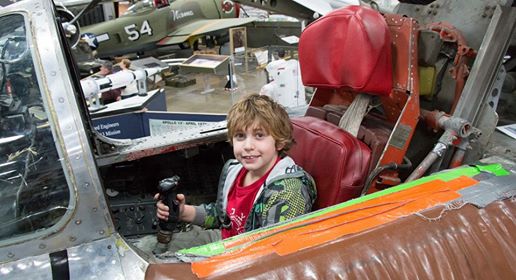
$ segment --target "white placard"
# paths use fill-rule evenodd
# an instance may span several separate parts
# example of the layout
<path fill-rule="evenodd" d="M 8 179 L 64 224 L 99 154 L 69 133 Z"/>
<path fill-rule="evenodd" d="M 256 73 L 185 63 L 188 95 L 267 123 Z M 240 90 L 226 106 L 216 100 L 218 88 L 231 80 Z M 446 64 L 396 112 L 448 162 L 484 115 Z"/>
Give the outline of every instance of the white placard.
<path fill-rule="evenodd" d="M 290 44 L 297 44 L 299 41 L 299 37 L 295 36 L 296 35 L 292 35 L 290 36 L 282 37 L 281 39 L 287 43 Z"/>
<path fill-rule="evenodd" d="M 220 61 L 216 60 L 212 60 L 203 58 L 197 58 L 190 63 L 189 66 L 193 66 L 204 67 L 214 68 L 220 64 Z"/>
<path fill-rule="evenodd" d="M 149 125 L 150 135 L 153 136 L 162 135 L 169 132 L 186 129 L 193 128 L 209 124 L 210 122 L 193 121 L 179 120 L 171 120 L 153 119 L 149 119 Z"/>
<path fill-rule="evenodd" d="M 516 123 L 514 124 L 506 125 L 497 127 L 497 129 L 509 136 L 513 138 L 514 139 L 516 139 Z"/>

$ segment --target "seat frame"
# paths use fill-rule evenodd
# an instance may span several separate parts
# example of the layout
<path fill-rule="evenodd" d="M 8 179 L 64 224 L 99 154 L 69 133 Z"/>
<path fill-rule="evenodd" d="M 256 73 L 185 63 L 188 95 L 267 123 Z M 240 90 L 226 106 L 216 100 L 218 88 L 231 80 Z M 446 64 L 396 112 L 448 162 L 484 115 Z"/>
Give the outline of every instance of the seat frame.
<path fill-rule="evenodd" d="M 415 19 L 393 14 L 385 14 L 384 16 L 391 34 L 392 46 L 393 78 L 393 87 L 389 95 L 379 97 L 384 113 L 382 122 L 376 122 L 373 126 L 363 123 L 364 128 L 381 127 L 390 131 L 388 140 L 385 144 L 380 156 L 372 162 L 370 170 L 392 163 L 402 164 L 418 122 L 420 113 L 419 94 L 418 53 L 418 34 L 419 26 Z M 309 106 L 317 110 L 329 104 L 349 106 L 358 93 L 347 89 L 316 88 Z M 397 170 L 385 170 L 378 177 L 370 191 L 373 192 L 386 187 L 399 184 L 401 181 Z"/>

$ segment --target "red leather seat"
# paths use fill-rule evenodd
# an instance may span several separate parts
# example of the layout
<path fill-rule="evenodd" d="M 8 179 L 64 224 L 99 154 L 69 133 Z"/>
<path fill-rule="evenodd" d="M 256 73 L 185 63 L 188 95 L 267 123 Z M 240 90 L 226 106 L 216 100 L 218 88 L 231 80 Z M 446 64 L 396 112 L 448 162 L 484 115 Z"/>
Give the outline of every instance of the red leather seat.
<path fill-rule="evenodd" d="M 369 166 L 371 154 L 370 150 L 366 145 L 350 134 L 332 123 L 313 117 L 301 117 L 297 118 L 293 118 L 292 121 L 296 143 L 289 152 L 289 155 L 301 166 L 312 175 L 316 183 L 317 189 L 317 199 L 314 205 L 313 210 L 319 209 L 339 203 L 357 197 L 361 192 Z"/>
<path fill-rule="evenodd" d="M 331 95 L 336 90 L 346 90 L 352 94 L 365 93 L 383 96 L 388 96 L 392 88 L 392 68 L 391 37 L 386 21 L 381 14 L 374 10 L 358 6 L 349 6 L 330 13 L 309 25 L 301 35 L 299 43 L 299 56 L 303 85 L 317 88 L 312 103 L 317 100 L 316 106 L 323 106 L 322 100 L 332 100 L 321 96 L 325 94 Z M 320 118 L 306 116 L 292 119 L 296 143 L 290 152 L 291 157 L 314 177 L 318 192 L 314 210 L 333 205 L 359 196 L 368 173 L 372 153 L 368 146 L 336 125 Z M 320 88 L 329 90 L 319 92 Z"/>

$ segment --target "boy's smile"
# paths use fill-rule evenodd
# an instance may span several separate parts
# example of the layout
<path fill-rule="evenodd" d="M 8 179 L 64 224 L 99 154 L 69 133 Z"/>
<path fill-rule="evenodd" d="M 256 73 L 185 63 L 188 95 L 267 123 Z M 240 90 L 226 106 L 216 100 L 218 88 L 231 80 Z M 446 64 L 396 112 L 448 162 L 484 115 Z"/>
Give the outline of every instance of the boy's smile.
<path fill-rule="evenodd" d="M 278 151 L 283 147 L 276 147 L 276 141 L 263 127 L 255 123 L 247 128 L 243 131 L 237 131 L 233 137 L 233 149 L 235 157 L 248 171 L 245 181 L 245 185 L 247 185 L 262 177 L 275 163 L 278 156 Z"/>

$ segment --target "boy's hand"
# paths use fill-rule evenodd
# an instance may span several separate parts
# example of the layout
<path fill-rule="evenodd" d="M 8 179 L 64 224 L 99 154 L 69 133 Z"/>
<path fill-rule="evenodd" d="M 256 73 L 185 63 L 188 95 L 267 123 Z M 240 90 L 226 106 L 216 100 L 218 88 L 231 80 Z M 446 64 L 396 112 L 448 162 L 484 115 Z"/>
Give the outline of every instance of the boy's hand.
<path fill-rule="evenodd" d="M 156 215 L 159 219 L 167 221 L 169 216 L 169 207 L 165 205 L 162 201 L 163 200 L 159 200 L 159 193 L 157 193 L 154 197 L 155 200 L 158 200 L 156 204 L 157 208 Z M 178 194 L 177 193 L 176 198 L 179 204 L 179 220 L 185 220 L 183 217 L 185 210 L 185 196 L 182 194 Z"/>
<path fill-rule="evenodd" d="M 156 195 L 155 193 L 154 199 L 157 200 L 156 207 L 157 207 L 156 214 L 156 215 L 158 219 L 167 221 L 168 220 L 169 212 L 169 207 L 165 205 L 162 201 L 163 200 L 159 200 L 158 201 L 160 195 L 158 192 Z"/>

